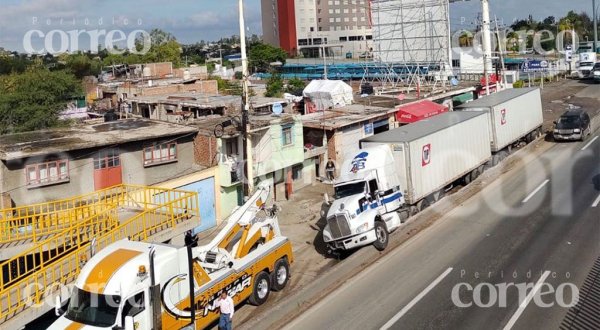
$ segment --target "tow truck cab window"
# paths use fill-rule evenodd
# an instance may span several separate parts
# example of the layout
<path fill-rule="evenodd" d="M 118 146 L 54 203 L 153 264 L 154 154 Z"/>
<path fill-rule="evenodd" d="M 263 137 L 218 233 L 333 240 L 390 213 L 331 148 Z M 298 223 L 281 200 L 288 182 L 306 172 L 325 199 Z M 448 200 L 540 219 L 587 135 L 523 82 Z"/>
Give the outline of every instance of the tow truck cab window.
<path fill-rule="evenodd" d="M 144 292 L 141 292 L 127 299 L 125 302 L 121 316 L 121 324 L 124 325 L 125 323 L 125 319 L 128 315 L 133 317 L 145 310 L 144 297 Z"/>

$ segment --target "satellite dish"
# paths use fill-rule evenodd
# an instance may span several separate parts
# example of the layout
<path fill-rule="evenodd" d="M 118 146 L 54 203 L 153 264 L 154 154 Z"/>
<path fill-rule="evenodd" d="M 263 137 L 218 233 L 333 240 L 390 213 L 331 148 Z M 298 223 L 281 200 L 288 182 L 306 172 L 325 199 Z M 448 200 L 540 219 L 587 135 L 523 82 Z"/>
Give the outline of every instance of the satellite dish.
<path fill-rule="evenodd" d="M 460 83 L 459 82 L 456 78 L 452 78 L 450 81 L 450 82 L 452 86 L 456 86 Z"/>
<path fill-rule="evenodd" d="M 283 107 L 281 103 L 274 103 L 272 107 L 272 111 L 274 115 L 281 115 L 283 112 Z"/>

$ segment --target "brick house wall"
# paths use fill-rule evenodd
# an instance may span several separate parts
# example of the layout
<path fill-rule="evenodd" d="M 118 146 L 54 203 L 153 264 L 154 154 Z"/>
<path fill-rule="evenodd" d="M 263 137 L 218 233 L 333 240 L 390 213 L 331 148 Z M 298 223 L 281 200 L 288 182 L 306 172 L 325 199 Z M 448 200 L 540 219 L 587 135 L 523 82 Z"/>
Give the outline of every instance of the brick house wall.
<path fill-rule="evenodd" d="M 173 94 L 191 92 L 202 94 L 214 95 L 218 94 L 218 90 L 217 81 L 213 80 L 208 80 L 206 81 L 198 81 L 193 84 L 185 84 L 162 86 L 144 88 L 141 92 L 141 95 L 146 96 Z"/>
<path fill-rule="evenodd" d="M 217 140 L 215 137 L 206 136 L 198 134 L 194 141 L 194 158 L 196 163 L 202 166 L 209 167 L 215 166 L 218 164 L 217 153 L 218 155 Z"/>

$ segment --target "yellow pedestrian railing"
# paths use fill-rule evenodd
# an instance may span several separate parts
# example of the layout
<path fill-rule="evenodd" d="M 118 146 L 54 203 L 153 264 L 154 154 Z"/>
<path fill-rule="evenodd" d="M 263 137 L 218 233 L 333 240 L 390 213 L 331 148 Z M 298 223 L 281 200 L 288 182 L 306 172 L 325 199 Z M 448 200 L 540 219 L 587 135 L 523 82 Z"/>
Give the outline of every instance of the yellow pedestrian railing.
<path fill-rule="evenodd" d="M 119 185 L 90 193 L 70 198 L 35 204 L 4 209 L 0 209 L 0 244 L 13 243 L 20 241 L 24 243 L 35 243 L 44 240 L 52 235 L 74 226 L 79 222 L 116 205 L 118 201 L 126 198 L 127 193 L 141 188 L 134 186 Z M 143 195 L 137 202 L 143 202 Z"/>
<path fill-rule="evenodd" d="M 54 236 L 35 247 L 1 264 L 11 275 L 5 275 L 0 283 L 0 325 L 29 307 L 51 302 L 46 301 L 55 290 L 75 280 L 85 262 L 90 258 L 93 250 L 97 252 L 112 243 L 125 238 L 138 241 L 146 241 L 159 232 L 176 227 L 180 223 L 198 216 L 197 193 L 172 189 L 127 185 L 119 185 L 103 191 L 102 197 L 97 197 L 93 202 L 112 206 Z M 117 219 L 120 213 L 134 210 L 134 215 L 126 219 Z"/>

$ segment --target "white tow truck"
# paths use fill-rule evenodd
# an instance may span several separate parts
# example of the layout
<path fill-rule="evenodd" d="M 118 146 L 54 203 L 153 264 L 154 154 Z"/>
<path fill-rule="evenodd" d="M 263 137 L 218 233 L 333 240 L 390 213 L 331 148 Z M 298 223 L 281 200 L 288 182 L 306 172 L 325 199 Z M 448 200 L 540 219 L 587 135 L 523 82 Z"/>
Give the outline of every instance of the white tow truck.
<path fill-rule="evenodd" d="M 268 187 L 260 187 L 254 195 L 231 215 L 225 226 L 208 245 L 196 247 L 181 247 L 124 240 L 113 243 L 96 254 L 84 265 L 74 285 L 66 311 L 60 310 L 60 299 L 57 299 L 56 313 L 62 315 L 49 329 L 55 330 L 60 329 L 203 329 L 214 323 L 219 317 L 216 301 L 221 292 L 226 291 L 237 305 L 247 299 L 251 304 L 260 305 L 266 301 L 270 291 L 279 291 L 285 287 L 290 276 L 289 267 L 293 260 L 291 244 L 280 232 L 275 205 L 268 209 L 265 204 L 270 192 Z"/>

